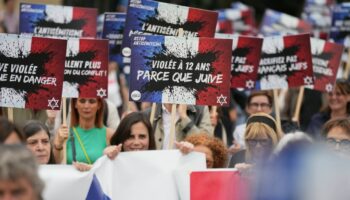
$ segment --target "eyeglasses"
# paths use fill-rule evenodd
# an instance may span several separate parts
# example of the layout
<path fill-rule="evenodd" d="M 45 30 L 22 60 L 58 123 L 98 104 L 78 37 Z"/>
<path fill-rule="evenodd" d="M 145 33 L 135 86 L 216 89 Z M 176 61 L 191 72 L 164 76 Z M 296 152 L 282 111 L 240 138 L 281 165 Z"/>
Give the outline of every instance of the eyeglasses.
<path fill-rule="evenodd" d="M 338 144 L 340 149 L 346 151 L 350 151 L 350 140 L 346 139 L 340 140 L 338 140 L 334 138 L 327 138 L 326 143 L 329 146 L 334 148 Z"/>
<path fill-rule="evenodd" d="M 247 144 L 252 147 L 254 147 L 259 143 L 261 146 L 266 147 L 271 146 L 272 142 L 270 139 L 246 139 Z"/>
<path fill-rule="evenodd" d="M 95 99 L 88 99 L 82 98 L 78 100 L 80 103 L 85 104 L 87 101 L 89 104 L 93 104 L 97 102 L 97 100 Z"/>
<path fill-rule="evenodd" d="M 262 109 L 267 109 L 271 108 L 271 104 L 267 103 L 259 103 L 261 104 L 257 103 L 250 103 L 249 106 L 250 107 L 254 109 L 258 109 L 259 105 L 261 108 Z"/>

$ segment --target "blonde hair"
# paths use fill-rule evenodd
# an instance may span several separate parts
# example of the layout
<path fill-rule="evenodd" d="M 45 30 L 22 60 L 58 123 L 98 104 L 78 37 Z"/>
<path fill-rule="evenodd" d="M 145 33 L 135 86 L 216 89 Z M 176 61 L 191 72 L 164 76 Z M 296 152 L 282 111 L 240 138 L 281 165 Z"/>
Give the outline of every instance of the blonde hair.
<path fill-rule="evenodd" d="M 251 150 L 249 146 L 248 144 L 247 146 L 247 140 L 256 138 L 260 136 L 264 136 L 266 135 L 272 142 L 273 148 L 275 148 L 282 137 L 282 133 L 278 130 L 277 125 L 275 119 L 271 116 L 265 113 L 259 112 L 261 113 L 257 113 L 250 116 L 247 121 L 248 121 L 247 126 L 245 132 L 245 141 L 247 148 L 247 156 L 245 157 L 249 158 L 251 155 Z M 249 120 L 256 117 L 260 117 L 264 119 L 268 120 L 273 123 L 274 126 L 269 125 L 269 124 L 262 121 L 260 122 L 257 121 L 251 122 L 249 124 Z"/>

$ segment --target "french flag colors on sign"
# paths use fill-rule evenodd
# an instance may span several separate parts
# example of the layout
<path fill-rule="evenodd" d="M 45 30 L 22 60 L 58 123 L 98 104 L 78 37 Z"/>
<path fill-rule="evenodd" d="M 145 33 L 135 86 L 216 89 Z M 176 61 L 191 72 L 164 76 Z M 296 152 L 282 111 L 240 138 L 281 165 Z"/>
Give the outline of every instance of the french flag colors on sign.
<path fill-rule="evenodd" d="M 134 101 L 145 101 L 163 103 L 170 103 L 200 105 L 219 105 L 223 106 L 228 105 L 229 99 L 231 58 L 232 48 L 232 40 L 226 39 L 202 38 L 190 38 L 166 36 L 140 36 L 133 37 L 133 46 L 131 66 L 131 72 L 130 99 Z"/>
<path fill-rule="evenodd" d="M 71 38 L 89 37 L 94 38 L 96 37 L 97 15 L 97 9 L 89 8 L 83 8 L 66 6 L 62 6 L 39 4 L 35 4 L 21 3 L 20 8 L 20 33 L 29 33 L 39 36 L 41 36 Z"/>
<path fill-rule="evenodd" d="M 0 106 L 9 107 L 39 109 L 59 109 L 62 89 L 65 53 L 67 41 L 58 39 L 44 38 L 27 36 L 0 34 Z"/>

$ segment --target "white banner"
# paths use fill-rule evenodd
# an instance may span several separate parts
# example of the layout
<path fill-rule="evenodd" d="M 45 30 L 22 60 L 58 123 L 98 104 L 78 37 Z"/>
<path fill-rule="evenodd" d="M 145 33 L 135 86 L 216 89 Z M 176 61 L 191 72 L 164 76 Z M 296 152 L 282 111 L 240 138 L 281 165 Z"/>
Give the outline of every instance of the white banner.
<path fill-rule="evenodd" d="M 93 168 L 88 172 L 79 172 L 73 166 L 67 165 L 43 165 L 40 169 L 40 177 L 45 181 L 44 199 L 55 200 L 70 200 L 89 199 L 93 200 L 102 199 L 135 200 L 146 199 L 159 200 L 168 200 L 189 199 L 190 179 L 189 175 L 193 171 L 202 170 L 206 169 L 205 154 L 194 152 L 184 156 L 177 150 L 163 150 L 161 151 L 151 151 L 129 152 L 120 153 L 115 160 L 112 161 L 105 156 L 96 161 Z"/>

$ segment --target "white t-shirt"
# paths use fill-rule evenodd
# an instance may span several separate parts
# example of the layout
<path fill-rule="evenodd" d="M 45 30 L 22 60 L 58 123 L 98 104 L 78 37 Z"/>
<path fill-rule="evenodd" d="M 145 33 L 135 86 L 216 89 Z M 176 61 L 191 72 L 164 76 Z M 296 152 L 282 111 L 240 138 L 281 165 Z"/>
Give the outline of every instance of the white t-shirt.
<path fill-rule="evenodd" d="M 233 136 L 235 140 L 239 145 L 240 143 L 241 149 L 245 149 L 246 148 L 245 143 L 244 136 L 245 138 L 246 123 L 242 124 L 241 124 L 236 127 L 233 133 Z"/>

